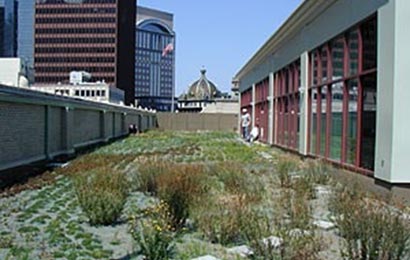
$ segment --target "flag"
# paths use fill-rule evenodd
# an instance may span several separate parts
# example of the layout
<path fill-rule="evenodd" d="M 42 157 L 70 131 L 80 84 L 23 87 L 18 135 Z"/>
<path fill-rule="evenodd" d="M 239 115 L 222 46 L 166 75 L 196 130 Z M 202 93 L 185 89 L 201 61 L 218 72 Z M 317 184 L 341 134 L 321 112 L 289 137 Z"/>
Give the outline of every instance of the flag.
<path fill-rule="evenodd" d="M 174 45 L 172 41 L 171 43 L 170 43 L 164 48 L 162 53 L 162 57 L 165 57 L 166 55 L 174 50 Z"/>

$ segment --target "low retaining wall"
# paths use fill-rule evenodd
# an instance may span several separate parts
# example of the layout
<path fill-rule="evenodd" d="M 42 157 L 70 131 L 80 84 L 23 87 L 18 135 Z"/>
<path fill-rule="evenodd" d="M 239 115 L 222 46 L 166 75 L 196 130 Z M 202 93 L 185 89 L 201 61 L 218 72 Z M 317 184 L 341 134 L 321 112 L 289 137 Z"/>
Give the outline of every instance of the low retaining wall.
<path fill-rule="evenodd" d="M 73 154 L 76 149 L 110 141 L 111 139 L 118 138 L 127 134 L 129 124 L 136 124 L 140 130 L 145 131 L 156 126 L 156 114 L 146 111 L 128 107 L 106 104 L 72 98 L 57 96 L 29 90 L 4 86 L 0 85 L 0 171 L 43 160 L 49 160 L 57 156 Z"/>
<path fill-rule="evenodd" d="M 237 114 L 212 114 L 190 113 L 157 113 L 158 126 L 160 129 L 178 131 L 196 131 L 200 130 L 219 131 L 237 131 L 238 123 L 238 118 Z"/>

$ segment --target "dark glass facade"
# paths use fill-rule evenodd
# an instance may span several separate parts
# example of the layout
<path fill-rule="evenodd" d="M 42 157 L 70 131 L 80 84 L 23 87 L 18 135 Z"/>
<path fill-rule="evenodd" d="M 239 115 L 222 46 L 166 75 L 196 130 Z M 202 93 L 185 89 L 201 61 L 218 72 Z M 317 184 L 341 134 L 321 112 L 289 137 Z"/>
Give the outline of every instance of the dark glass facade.
<path fill-rule="evenodd" d="M 135 0 L 85 0 L 80 3 L 70 3 L 66 0 L 48 0 L 46 1 L 37 1 L 35 5 L 34 62 L 36 83 L 47 83 L 68 82 L 70 71 L 86 71 L 92 74 L 93 81 L 104 81 L 125 91 L 125 104 L 134 104 L 134 81 L 135 25 L 136 9 Z"/>
<path fill-rule="evenodd" d="M 14 0 L 0 0 L 0 39 L 1 43 L 0 50 L 0 57 L 16 57 L 17 49 L 17 2 Z"/>
<path fill-rule="evenodd" d="M 17 40 L 18 38 L 17 47 L 17 56 L 25 61 L 26 65 L 28 69 L 27 74 L 28 78 L 31 83 L 34 82 L 34 24 L 35 4 L 35 0 L 18 0 L 18 11 L 17 13 L 18 21 Z"/>
<path fill-rule="evenodd" d="M 155 109 L 159 111 L 171 111 L 174 81 L 175 57 L 175 50 L 163 53 L 164 50 L 168 44 L 173 44 L 173 48 L 175 49 L 175 36 L 173 32 L 154 21 L 151 23 L 145 23 L 137 28 L 137 37 L 136 60 L 135 74 L 136 98 L 139 106 Z"/>
<path fill-rule="evenodd" d="M 4 13 L 5 9 L 4 6 L 1 5 L 1 1 L 0 4 L 0 35 L 2 38 L 0 39 L 3 39 L 4 31 Z M 2 57 L 3 56 L 4 42 L 3 40 L 0 40 L 0 57 Z"/>

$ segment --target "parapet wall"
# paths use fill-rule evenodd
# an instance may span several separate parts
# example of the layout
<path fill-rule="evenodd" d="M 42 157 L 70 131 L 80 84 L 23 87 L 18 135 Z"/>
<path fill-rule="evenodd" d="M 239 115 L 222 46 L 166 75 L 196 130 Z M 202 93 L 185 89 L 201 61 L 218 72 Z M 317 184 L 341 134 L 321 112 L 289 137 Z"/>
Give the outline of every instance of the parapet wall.
<path fill-rule="evenodd" d="M 128 107 L 106 104 L 59 96 L 23 89 L 4 86 L 0 85 L 0 171 L 39 161 L 52 159 L 57 156 L 73 154 L 76 149 L 110 141 L 112 139 L 127 135 L 129 124 L 136 124 L 141 131 L 145 131 L 156 126 L 156 114 L 146 111 Z"/>
<path fill-rule="evenodd" d="M 160 129 L 176 131 L 219 131 L 236 132 L 238 127 L 238 114 L 226 114 L 216 113 L 212 114 L 192 113 L 168 113 L 162 112 L 157 114 L 158 126 Z"/>

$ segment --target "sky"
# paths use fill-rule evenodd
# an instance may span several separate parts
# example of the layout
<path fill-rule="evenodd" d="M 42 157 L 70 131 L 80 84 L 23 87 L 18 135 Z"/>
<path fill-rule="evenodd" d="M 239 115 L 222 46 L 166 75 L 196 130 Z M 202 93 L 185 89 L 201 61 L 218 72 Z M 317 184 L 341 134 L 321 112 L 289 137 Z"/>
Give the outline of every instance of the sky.
<path fill-rule="evenodd" d="M 188 86 L 200 77 L 200 68 L 204 67 L 207 71 L 207 77 L 216 84 L 221 91 L 229 91 L 231 87 L 231 80 L 238 71 L 283 23 L 303 0 L 171 0 L 137 0 L 139 5 L 169 12 L 174 14 L 174 29 L 176 33 L 176 94 L 179 95 L 187 90 Z"/>

